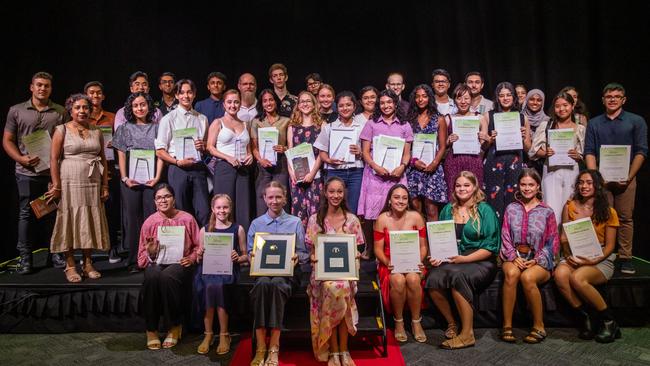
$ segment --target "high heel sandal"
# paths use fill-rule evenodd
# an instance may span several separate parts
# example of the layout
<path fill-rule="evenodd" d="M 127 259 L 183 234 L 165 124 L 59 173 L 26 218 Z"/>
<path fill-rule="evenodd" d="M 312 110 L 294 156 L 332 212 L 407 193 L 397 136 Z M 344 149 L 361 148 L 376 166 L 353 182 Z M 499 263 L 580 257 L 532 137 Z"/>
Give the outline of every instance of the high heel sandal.
<path fill-rule="evenodd" d="M 394 333 L 395 338 L 398 342 L 402 342 L 402 343 L 407 341 L 407 336 L 405 332 L 405 331 L 397 333 L 399 332 L 395 331 L 395 335 Z M 393 318 L 396 324 L 397 323 L 403 323 L 403 318 L 401 319 Z"/>
<path fill-rule="evenodd" d="M 162 347 L 167 349 L 175 346 L 181 338 L 182 336 L 182 327 L 183 326 L 179 325 L 171 328 L 163 342 Z"/>
<path fill-rule="evenodd" d="M 417 342 L 421 343 L 425 343 L 427 340 L 426 334 L 417 334 L 416 333 L 414 329 L 415 328 L 415 324 L 420 324 L 422 319 L 422 317 L 418 318 L 420 319 L 413 319 L 412 322 L 412 329 L 414 338 Z M 425 333 L 424 332 L 421 326 L 420 325 L 420 330 L 421 328 L 423 333 Z"/>
<path fill-rule="evenodd" d="M 161 343 L 157 333 L 155 333 L 152 337 L 147 331 L 147 343 L 146 345 L 149 350 L 159 350 L 161 347 Z"/>
<path fill-rule="evenodd" d="M 327 365 L 330 366 L 341 366 L 340 358 L 339 357 L 340 353 L 338 352 L 330 352 L 329 355 Z"/>
<path fill-rule="evenodd" d="M 253 359 L 250 364 L 250 366 L 263 366 L 265 361 L 267 349 L 263 348 L 264 349 L 257 349 L 255 353 L 255 357 Z"/>
<path fill-rule="evenodd" d="M 92 265 L 92 262 L 93 261 L 89 260 L 83 264 L 83 269 L 82 273 L 84 277 L 86 277 L 90 279 L 97 279 L 101 278 L 101 273 L 96 270 Z M 87 269 L 88 267 L 92 268 L 88 271 Z"/>
<path fill-rule="evenodd" d="M 199 345 L 197 349 L 197 353 L 202 354 L 206 354 L 209 352 L 209 348 L 212 342 L 213 336 L 213 332 L 207 332 L 208 331 L 204 332 L 205 336 L 203 340 Z"/>
<path fill-rule="evenodd" d="M 264 366 L 278 366 L 279 364 L 279 348 L 269 348 L 268 353 L 266 361 L 264 362 Z M 271 357 L 274 353 L 277 360 L 271 360 Z"/>
<path fill-rule="evenodd" d="M 66 277 L 66 280 L 71 283 L 76 283 L 81 282 L 82 278 L 77 271 L 75 266 L 71 266 L 73 267 L 67 267 L 64 269 L 64 273 Z"/>
<path fill-rule="evenodd" d="M 216 350 L 217 355 L 222 355 L 226 354 L 230 352 L 231 337 L 229 333 L 221 333 L 219 334 L 220 338 L 218 346 Z M 225 337 L 226 341 L 222 343 L 221 338 L 222 336 Z M 225 342 L 225 347 L 224 345 Z"/>
<path fill-rule="evenodd" d="M 342 366 L 356 366 L 356 365 L 352 359 L 350 354 L 349 351 L 343 351 L 345 352 L 340 352 L 340 357 L 342 362 Z"/>

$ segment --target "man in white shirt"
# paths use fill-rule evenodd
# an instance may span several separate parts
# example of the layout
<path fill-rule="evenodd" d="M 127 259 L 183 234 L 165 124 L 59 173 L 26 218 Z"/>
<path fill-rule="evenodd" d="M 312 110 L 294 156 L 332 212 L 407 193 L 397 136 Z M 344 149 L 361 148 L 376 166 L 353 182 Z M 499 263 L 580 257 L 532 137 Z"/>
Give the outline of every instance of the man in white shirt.
<path fill-rule="evenodd" d="M 241 97 L 241 103 L 240 108 L 237 114 L 240 120 L 244 121 L 248 127 L 250 127 L 250 123 L 257 115 L 256 85 L 256 79 L 251 73 L 243 73 L 238 80 L 238 87 Z"/>
<path fill-rule="evenodd" d="M 490 111 L 494 109 L 494 103 L 490 100 L 481 95 L 482 90 L 484 86 L 484 81 L 483 77 L 478 71 L 473 71 L 466 74 L 465 79 L 465 83 L 470 89 L 470 94 L 472 99 L 470 107 L 470 112 L 482 114 Z"/>
<path fill-rule="evenodd" d="M 448 93 L 451 82 L 451 78 L 449 72 L 444 69 L 435 69 L 432 73 L 432 87 L 438 111 L 442 115 L 452 114 L 456 113 L 456 107 L 453 99 L 449 97 Z"/>
<path fill-rule="evenodd" d="M 190 79 L 181 79 L 175 84 L 176 98 L 179 102 L 178 106 L 161 119 L 155 144 L 157 157 L 165 161 L 168 165 L 168 182 L 175 191 L 176 208 L 192 213 L 201 227 L 207 225 L 210 216 L 209 197 L 205 165 L 200 157 L 205 151 L 205 143 L 208 125 L 207 118 L 192 108 L 196 93 L 196 86 Z M 192 129 L 188 136 L 180 138 L 181 130 Z"/>

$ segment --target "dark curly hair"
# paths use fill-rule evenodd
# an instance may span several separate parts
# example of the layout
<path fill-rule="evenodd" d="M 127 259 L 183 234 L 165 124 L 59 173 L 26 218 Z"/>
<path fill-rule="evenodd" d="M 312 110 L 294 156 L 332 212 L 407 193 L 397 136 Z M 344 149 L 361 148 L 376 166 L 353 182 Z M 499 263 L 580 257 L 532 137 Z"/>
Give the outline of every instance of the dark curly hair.
<path fill-rule="evenodd" d="M 71 117 L 71 111 L 74 103 L 79 100 L 84 100 L 88 103 L 89 107 L 89 113 L 91 114 L 93 110 L 93 107 L 91 99 L 87 95 L 79 93 L 77 93 L 70 95 L 66 100 L 65 105 L 65 109 L 69 117 L 70 115 Z"/>
<path fill-rule="evenodd" d="M 418 124 L 417 117 L 421 112 L 415 101 L 417 90 L 424 90 L 428 98 L 428 103 L 426 107 L 426 111 L 430 118 L 438 115 L 437 105 L 435 101 L 434 93 L 431 87 L 425 84 L 419 84 L 414 88 L 410 94 L 409 99 L 409 109 L 407 114 L 406 119 L 411 125 L 414 130 Z"/>
<path fill-rule="evenodd" d="M 582 176 L 586 174 L 590 175 L 593 181 L 594 193 L 594 202 L 593 207 L 592 220 L 598 223 L 608 222 L 610 215 L 610 206 L 606 195 L 603 177 L 598 170 L 591 169 L 587 169 L 580 172 L 576 178 L 574 185 L 574 192 L 572 198 L 581 202 L 588 200 L 580 194 L 579 181 Z"/>
<path fill-rule="evenodd" d="M 132 103 L 136 98 L 141 97 L 145 98 L 148 106 L 148 113 L 146 117 L 146 122 L 151 124 L 154 120 L 155 114 L 155 108 L 153 100 L 149 94 L 141 92 L 131 93 L 127 99 L 124 106 L 124 115 L 128 123 L 136 123 L 136 119 L 133 113 Z"/>
<path fill-rule="evenodd" d="M 372 120 L 376 122 L 382 115 L 380 107 L 380 99 L 385 96 L 390 98 L 393 100 L 395 108 L 395 115 L 398 119 L 400 124 L 405 124 L 406 120 L 402 114 L 402 112 L 399 106 L 399 97 L 393 91 L 388 89 L 384 89 L 378 94 L 376 103 L 375 110 L 372 116 Z"/>

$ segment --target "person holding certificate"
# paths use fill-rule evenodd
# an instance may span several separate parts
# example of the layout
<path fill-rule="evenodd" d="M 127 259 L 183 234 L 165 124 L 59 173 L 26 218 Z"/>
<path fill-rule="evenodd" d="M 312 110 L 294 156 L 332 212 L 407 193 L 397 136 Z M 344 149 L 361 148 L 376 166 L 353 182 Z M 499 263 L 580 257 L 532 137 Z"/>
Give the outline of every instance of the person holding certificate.
<path fill-rule="evenodd" d="M 155 111 L 152 98 L 148 94 L 141 92 L 135 92 L 128 97 L 124 107 L 124 112 L 127 122 L 117 128 L 111 145 L 117 150 L 119 169 L 121 178 L 122 214 L 122 247 L 129 250 L 127 264 L 131 273 L 138 272 L 137 258 L 140 229 L 145 219 L 155 212 L 153 188 L 161 179 L 164 161 L 155 158 L 155 147 L 154 143 L 158 129 L 158 124 L 154 122 Z M 142 154 L 142 158 L 131 159 L 137 155 Z"/>
<path fill-rule="evenodd" d="M 278 107 L 281 103 L 277 96 L 272 89 L 265 89 L 259 94 L 257 107 L 258 111 L 257 117 L 252 120 L 250 127 L 250 132 L 252 152 L 257 162 L 258 172 L 255 184 L 255 188 L 257 215 L 262 215 L 267 209 L 263 196 L 265 186 L 272 181 L 277 181 L 281 183 L 285 186 L 289 186 L 289 177 L 286 157 L 284 153 L 287 149 L 287 132 L 289 121 L 289 117 L 279 116 Z M 259 129 L 273 127 L 278 130 L 278 141 L 276 146 L 263 140 L 259 138 Z M 271 154 L 276 158 L 276 163 L 271 163 Z"/>
<path fill-rule="evenodd" d="M 233 201 L 233 207 L 235 221 L 247 228 L 250 221 L 250 189 L 249 184 L 250 172 L 249 168 L 253 160 L 249 143 L 250 139 L 246 124 L 237 117 L 241 102 L 239 91 L 231 89 L 224 93 L 222 99 L 225 112 L 224 116 L 215 120 L 209 127 L 207 145 L 208 152 L 217 159 L 213 179 L 213 194 L 227 194 Z"/>
<path fill-rule="evenodd" d="M 51 187 L 45 195 L 48 200 L 60 199 L 55 224 L 51 239 L 50 252 L 55 253 L 64 253 L 66 259 L 65 276 L 68 282 L 80 282 L 83 277 L 96 280 L 102 276 L 93 266 L 91 255 L 93 250 L 108 251 L 110 247 L 108 228 L 104 205 L 109 195 L 107 162 L 105 158 L 103 138 L 100 129 L 90 125 L 89 118 L 93 108 L 90 98 L 84 94 L 73 94 L 66 101 L 66 110 L 73 120 L 56 127 L 52 140 L 50 159 L 50 169 L 52 181 Z M 83 254 L 82 277 L 76 270 L 74 250 L 81 250 Z"/>
<path fill-rule="evenodd" d="M 318 361 L 327 362 L 331 365 L 341 365 L 345 366 L 354 365 L 348 349 L 348 335 L 355 335 L 358 318 L 357 306 L 354 298 L 357 290 L 357 282 L 344 280 L 334 281 L 317 281 L 315 265 L 316 261 L 315 246 L 318 234 L 354 234 L 357 246 L 365 243 L 363 233 L 359 219 L 348 210 L 346 201 L 345 184 L 341 178 L 335 176 L 329 178 L 325 184 L 318 212 L 310 217 L 307 227 L 305 241 L 306 246 L 311 253 L 312 269 L 308 291 L 310 299 L 310 314 L 312 345 L 315 357 Z M 360 254 L 355 254 L 358 259 Z"/>
<path fill-rule="evenodd" d="M 239 278 L 240 264 L 247 262 L 248 258 L 246 250 L 246 234 L 243 227 L 233 221 L 233 202 L 227 194 L 216 194 L 211 201 L 211 214 L 209 224 L 201 230 L 199 237 L 202 243 L 198 253 L 200 263 L 195 274 L 193 287 L 198 304 L 198 312 L 204 315 L 204 338 L 196 350 L 200 354 L 207 354 L 213 337 L 213 326 L 215 307 L 218 316 L 219 328 L 219 343 L 216 350 L 217 355 L 227 354 L 230 349 L 231 338 L 228 329 L 228 322 L 227 301 L 224 290 L 224 285 L 236 283 Z M 223 248 L 227 253 L 213 251 L 207 237 L 212 233 L 225 234 L 228 244 L 228 248 L 216 245 L 214 247 L 219 249 Z M 228 91 L 224 96 L 224 105 L 227 114 L 229 109 L 227 99 Z M 216 274 L 216 273 L 230 272 L 230 274 Z"/>
<path fill-rule="evenodd" d="M 602 101 L 605 108 L 605 113 L 595 117 L 589 121 L 585 141 L 585 161 L 588 169 L 599 169 L 606 181 L 607 194 L 610 205 L 615 208 L 619 216 L 621 225 L 617 233 L 618 251 L 618 260 L 620 264 L 620 272 L 627 274 L 634 274 L 635 270 L 632 264 L 634 224 L 633 220 L 637 182 L 636 177 L 648 154 L 647 123 L 642 116 L 629 112 L 623 109 L 626 99 L 625 88 L 619 83 L 609 83 L 602 90 Z M 607 179 L 611 175 L 619 177 Z"/>
<path fill-rule="evenodd" d="M 319 150 L 319 156 L 325 164 L 326 177 L 339 177 L 345 184 L 347 191 L 346 200 L 352 213 L 356 213 L 357 211 L 363 173 L 364 164 L 362 159 L 359 136 L 364 127 L 366 122 L 353 118 L 355 109 L 357 105 L 357 101 L 353 93 L 349 91 L 341 91 L 336 97 L 338 117 L 334 122 L 324 125 L 313 146 Z"/>
<path fill-rule="evenodd" d="M 531 145 L 531 134 L 528 119 L 518 111 L 519 106 L 513 85 L 507 81 L 498 84 L 495 90 L 495 110 L 489 111 L 482 123 L 487 123 L 487 128 L 482 129 L 488 133 L 483 138 L 483 146 L 487 151 L 484 167 L 484 183 L 487 203 L 493 207 L 498 217 L 501 218 L 506 206 L 514 201 L 514 194 L 517 190 L 517 181 L 523 167 L 524 151 L 528 152 Z"/>
<path fill-rule="evenodd" d="M 407 118 L 413 130 L 415 138 L 411 160 L 406 172 L 408 186 L 414 208 L 418 212 L 422 212 L 424 207 L 426 221 L 437 221 L 439 208 L 447 202 L 447 190 L 442 163 L 446 151 L 447 131 L 446 119 L 438 113 L 434 93 L 428 85 L 420 84 L 414 88 L 410 95 L 409 112 Z"/>
<path fill-rule="evenodd" d="M 412 208 L 410 196 L 407 187 L 402 184 L 395 184 L 389 190 L 381 213 L 374 224 L 374 250 L 378 264 L 378 274 L 385 311 L 393 314 L 395 323 L 395 338 L 400 342 L 407 342 L 407 337 L 403 317 L 404 307 L 407 303 L 411 314 L 412 324 L 411 328 L 416 341 L 422 343 L 426 342 L 426 335 L 421 325 L 421 311 L 423 294 L 422 285 L 422 279 L 425 275 L 425 269 L 422 263 L 427 253 L 426 229 L 424 220 L 421 214 Z M 395 268 L 391 260 L 390 239 L 390 232 L 401 231 L 418 231 L 418 245 L 411 249 L 420 260 L 417 265 L 419 272 L 400 273 L 394 272 Z"/>
<path fill-rule="evenodd" d="M 561 92 L 552 100 L 553 112 L 550 121 L 544 121 L 540 123 L 533 137 L 532 147 L 528 153 L 531 160 L 543 160 L 542 191 L 545 202 L 552 208 L 555 214 L 557 223 L 561 223 L 561 215 L 564 204 L 570 197 L 574 189 L 573 185 L 579 172 L 579 166 L 583 161 L 583 155 L 586 128 L 574 120 L 574 100 L 570 94 Z"/>
<path fill-rule="evenodd" d="M 175 208 L 175 200 L 174 189 L 166 183 L 160 183 L 154 189 L 154 198 L 157 212 L 148 217 L 143 224 L 140 234 L 138 257 L 138 266 L 144 269 L 144 279 L 142 290 L 143 311 L 146 325 L 147 348 L 152 350 L 175 347 L 182 334 L 183 302 L 190 293 L 185 291 L 191 286 L 191 274 L 197 261 L 200 244 L 200 232 L 197 222 L 189 213 Z M 157 332 L 161 316 L 164 326 L 170 328 L 162 345 Z"/>
<path fill-rule="evenodd" d="M 316 158 L 313 167 L 303 161 L 308 159 L 301 159 L 301 164 L 296 164 L 289 162 L 288 167 L 291 184 L 291 214 L 300 218 L 305 227 L 309 217 L 317 211 L 322 185 L 322 180 L 319 174 L 321 159 L 317 148 L 313 147 L 313 153 Z M 288 148 L 293 148 L 303 143 L 314 144 L 323 124 L 316 99 L 310 92 L 304 91 L 298 95 L 298 103 L 291 116 L 290 123 L 287 133 Z M 297 168 L 303 169 L 304 177 L 299 181 L 299 172 Z"/>
<path fill-rule="evenodd" d="M 447 153 L 444 160 L 444 173 L 447 189 L 447 197 L 450 200 L 454 192 L 455 180 L 461 171 L 470 171 L 476 176 L 479 187 L 483 185 L 483 155 L 481 149 L 482 139 L 486 138 L 480 134 L 480 129 L 487 126 L 487 122 L 483 123 L 480 121 L 483 117 L 472 111 L 470 107 L 472 102 L 471 89 L 465 84 L 458 84 L 454 89 L 453 93 L 456 109 L 456 113 L 447 119 L 448 135 L 446 142 Z"/>
<path fill-rule="evenodd" d="M 504 213 L 501 235 L 502 244 L 500 256 L 503 262 L 502 269 L 504 274 L 503 293 L 503 330 L 500 338 L 506 342 L 515 342 L 516 339 L 512 331 L 512 320 L 517 291 L 518 282 L 522 285 L 529 308 L 532 312 L 533 322 L 531 332 L 522 340 L 527 343 L 539 343 L 547 337 L 544 326 L 542 298 L 538 286 L 550 280 L 554 265 L 554 259 L 559 249 L 559 241 L 557 227 L 553 210 L 541 200 L 541 178 L 535 169 L 527 168 L 522 171 L 518 181 L 519 189 L 515 195 L 516 201 L 508 205 Z"/>
<path fill-rule="evenodd" d="M 620 337 L 620 331 L 607 304 L 595 286 L 605 284 L 612 276 L 614 272 L 615 249 L 617 229 L 619 222 L 617 212 L 609 205 L 605 191 L 604 182 L 599 172 L 595 170 L 585 170 L 580 173 L 576 180 L 573 198 L 565 204 L 562 214 L 562 223 L 568 223 L 583 218 L 590 218 L 603 254 L 599 257 L 590 259 L 578 256 L 572 255 L 566 233 L 562 231 L 561 239 L 563 258 L 555 270 L 554 277 L 556 285 L 573 309 L 579 322 L 579 337 L 583 339 L 594 339 L 599 342 L 606 343 L 613 342 L 615 338 Z M 597 324 L 598 328 L 594 328 L 593 324 Z"/>
<path fill-rule="evenodd" d="M 379 101 L 371 120 L 366 123 L 361 133 L 360 138 L 362 145 L 362 155 L 366 164 L 364 168 L 361 193 L 359 199 L 358 215 L 363 216 L 365 220 L 371 224 L 380 215 L 382 208 L 382 202 L 386 201 L 386 192 L 396 183 L 407 185 L 405 170 L 410 161 L 411 151 L 411 144 L 413 140 L 413 132 L 411 126 L 406 121 L 398 110 L 399 99 L 393 91 L 387 89 L 379 93 Z M 405 141 L 403 152 L 396 152 L 397 156 L 401 155 L 401 159 L 398 163 L 397 167 L 390 171 L 383 167 L 379 161 L 374 161 L 372 157 L 373 140 L 380 135 L 396 137 Z M 366 258 L 369 253 L 365 253 L 362 257 Z"/>
<path fill-rule="evenodd" d="M 176 83 L 175 90 L 179 105 L 161 119 L 155 144 L 157 157 L 165 161 L 168 165 L 167 181 L 176 190 L 179 208 L 192 213 L 201 225 L 207 225 L 210 214 L 206 167 L 200 156 L 205 152 L 205 141 L 208 125 L 207 117 L 194 110 L 192 104 L 196 95 L 196 87 L 193 81 L 186 79 L 181 79 Z"/>
<path fill-rule="evenodd" d="M 497 271 L 496 259 L 500 246 L 500 233 L 498 219 L 493 209 L 484 201 L 485 195 L 478 186 L 477 178 L 470 171 L 462 171 L 456 179 L 452 201 L 443 208 L 439 216 L 440 221 L 454 220 L 459 255 L 449 258 L 448 263 L 438 259 L 432 254 L 429 258 L 430 269 L 425 284 L 434 303 L 447 322 L 448 326 L 445 332 L 446 340 L 439 346 L 450 350 L 469 347 L 475 344 L 473 327 L 474 295 L 489 286 L 494 279 Z M 457 323 L 454 318 L 448 298 L 448 292 L 450 292 L 459 314 L 462 327 L 459 334 Z"/>
<path fill-rule="evenodd" d="M 258 277 L 250 293 L 253 311 L 256 345 L 256 351 L 255 356 L 251 363 L 252 366 L 271 365 L 277 365 L 280 341 L 281 330 L 284 320 L 285 306 L 294 289 L 299 283 L 300 272 L 309 270 L 309 253 L 305 248 L 304 242 L 305 238 L 304 226 L 298 217 L 287 214 L 283 209 L 287 200 L 286 189 L 280 182 L 272 181 L 265 187 L 263 196 L 267 206 L 267 212 L 252 221 L 247 234 L 247 249 L 252 264 L 254 260 L 253 249 L 256 233 L 295 233 L 295 253 L 289 265 L 301 264 L 294 272 L 294 277 L 268 276 Z M 267 351 L 267 329 L 270 329 L 270 338 Z"/>

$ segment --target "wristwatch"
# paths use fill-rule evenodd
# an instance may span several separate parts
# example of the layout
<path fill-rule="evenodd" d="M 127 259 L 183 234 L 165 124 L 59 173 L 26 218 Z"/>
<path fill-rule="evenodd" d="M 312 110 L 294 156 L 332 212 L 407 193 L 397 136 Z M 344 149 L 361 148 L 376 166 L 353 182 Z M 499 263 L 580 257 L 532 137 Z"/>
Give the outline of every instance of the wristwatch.
<path fill-rule="evenodd" d="M 123 177 L 122 176 L 121 180 L 123 183 L 127 183 L 125 182 L 130 178 L 127 176 Z"/>

